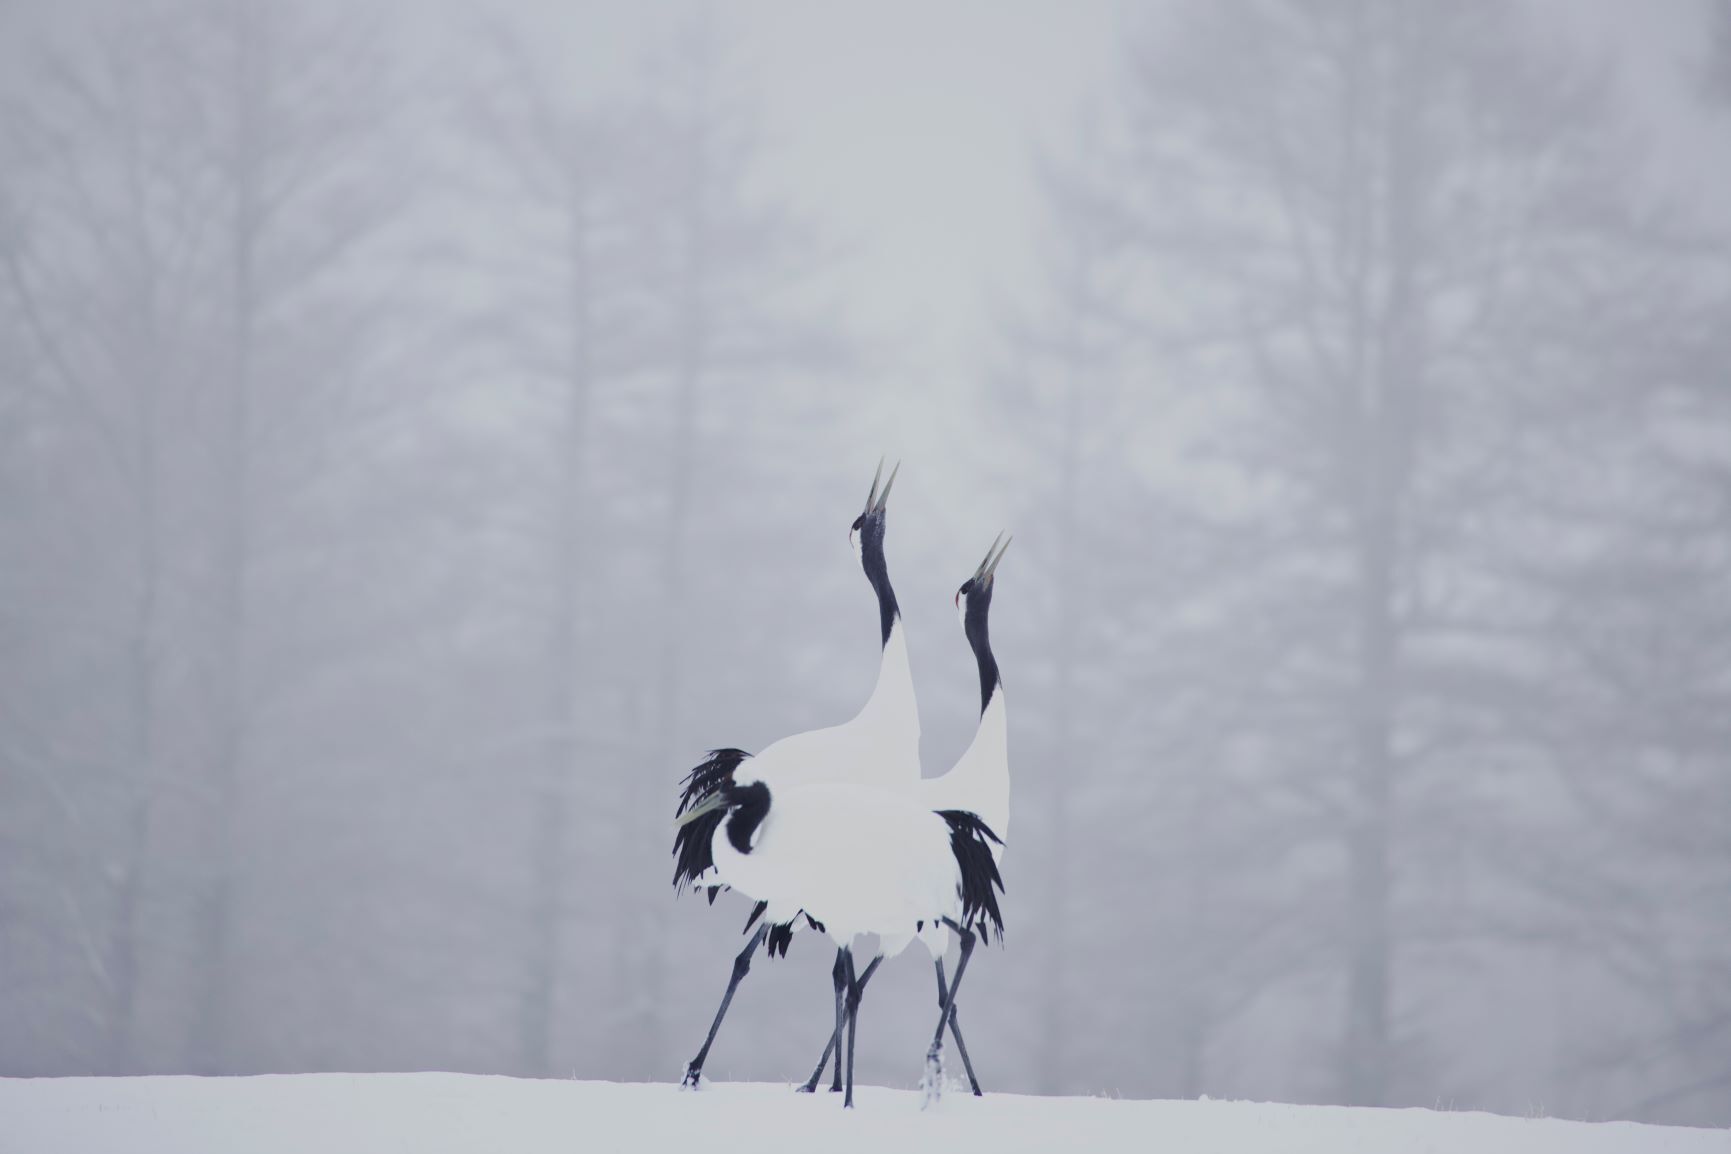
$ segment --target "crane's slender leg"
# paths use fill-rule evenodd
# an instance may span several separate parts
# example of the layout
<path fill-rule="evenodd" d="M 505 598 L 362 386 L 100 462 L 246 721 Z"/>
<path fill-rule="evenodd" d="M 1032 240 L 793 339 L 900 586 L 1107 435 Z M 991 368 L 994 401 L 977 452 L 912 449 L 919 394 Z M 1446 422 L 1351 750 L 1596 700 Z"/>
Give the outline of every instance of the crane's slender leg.
<path fill-rule="evenodd" d="M 844 960 L 838 954 L 837 967 L 840 974 L 840 984 L 837 991 L 838 1002 L 837 1009 L 838 1015 L 836 1031 L 833 1040 L 835 1065 L 832 1082 L 828 1090 L 833 1093 L 843 1092 L 843 1045 L 845 1037 L 844 1031 L 848 1021 L 845 1002 L 845 992 L 849 977 L 849 971 L 845 966 L 851 966 L 851 948 L 844 967 Z"/>
<path fill-rule="evenodd" d="M 851 1108 L 853 1104 L 854 1064 L 855 1041 L 857 1036 L 857 1012 L 866 984 L 882 960 L 882 956 L 875 957 L 859 977 L 855 977 L 851 948 L 846 953 L 846 965 L 848 981 L 847 1008 L 848 1025 L 846 1091 L 844 1108 Z"/>
<path fill-rule="evenodd" d="M 937 1028 L 934 1033 L 934 1048 L 941 1046 L 943 1032 L 946 1025 L 954 1011 L 954 1003 L 970 957 L 976 938 L 972 930 L 958 927 L 960 942 L 960 955 L 955 975 L 950 987 Z"/>
<path fill-rule="evenodd" d="M 847 1020 L 849 1027 L 847 1041 L 847 1063 L 844 1108 L 851 1108 L 853 1104 L 853 1058 L 855 1030 L 852 1026 L 854 1019 L 854 1012 L 858 1004 L 858 991 L 850 948 L 843 950 L 848 989 L 847 994 Z M 842 1056 L 838 1049 L 837 1059 L 839 1065 L 842 1060 Z"/>
<path fill-rule="evenodd" d="M 799 1088 L 799 1092 L 813 1093 L 821 1079 L 833 1051 L 839 1050 L 844 1022 L 844 994 L 846 979 L 843 951 L 838 949 L 832 973 L 835 1003 L 835 1021 L 834 1030 L 809 1081 Z M 841 1063 L 838 1056 L 835 1072 L 835 1082 L 831 1087 L 832 1091 L 841 1091 Z"/>
<path fill-rule="evenodd" d="M 828 1043 L 810 1080 L 800 1088 L 798 1092 L 814 1092 L 817 1083 L 821 1078 L 832 1051 L 836 1054 L 836 1064 L 830 1092 L 841 1092 L 843 1088 L 843 1066 L 841 1054 L 843 1046 L 843 1030 L 847 1020 L 843 1011 L 843 990 L 846 980 L 844 969 L 843 951 L 839 950 L 832 975 L 836 981 L 837 1015 L 836 1028 Z M 866 984 L 883 959 L 879 954 L 859 977 L 858 988 L 862 995 Z"/>
<path fill-rule="evenodd" d="M 949 1028 L 963 1061 L 973 1095 L 981 1096 L 982 1092 L 974 1072 L 968 1052 L 957 1021 L 957 1008 L 951 1004 L 948 1022 Z M 939 1005 L 944 1007 L 948 995 L 944 973 L 943 959 L 940 957 L 935 960 Z"/>
<path fill-rule="evenodd" d="M 942 1080 L 941 1052 L 943 1033 L 953 1014 L 955 1000 L 975 942 L 975 935 L 971 929 L 962 927 L 945 919 L 960 936 L 960 955 L 956 971 L 948 991 L 927 1057 L 925 1076 L 923 1080 L 925 1094 L 922 1108 L 941 1096 Z"/>
<path fill-rule="evenodd" d="M 857 1005 L 869 980 L 883 960 L 881 956 L 874 958 L 864 971 L 860 972 L 857 983 L 857 994 L 854 1000 L 854 1009 L 857 1010 Z"/>
<path fill-rule="evenodd" d="M 749 971 L 752 957 L 766 937 L 767 925 L 760 925 L 746 945 L 735 959 L 730 980 L 703 1046 L 688 1066 L 682 1085 L 689 1088 L 696 1088 L 700 1081 L 702 1068 L 738 985 Z"/>

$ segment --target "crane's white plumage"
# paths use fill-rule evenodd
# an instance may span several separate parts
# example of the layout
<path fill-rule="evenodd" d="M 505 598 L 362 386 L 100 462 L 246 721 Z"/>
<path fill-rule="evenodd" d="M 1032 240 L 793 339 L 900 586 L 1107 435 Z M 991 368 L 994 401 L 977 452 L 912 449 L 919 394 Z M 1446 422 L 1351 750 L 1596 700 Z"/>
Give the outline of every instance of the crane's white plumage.
<path fill-rule="evenodd" d="M 884 645 L 876 683 L 865 705 L 853 719 L 835 726 L 794 734 L 777 740 L 749 760 L 756 773 L 774 776 L 788 774 L 801 784 L 852 785 L 902 793 L 921 784 L 919 750 L 920 728 L 904 630 L 898 613 Z M 696 875 L 689 884 L 696 888 L 731 885 L 732 881 L 712 867 Z M 769 920 L 772 924 L 794 920 L 797 909 L 780 918 L 772 907 Z"/>
<path fill-rule="evenodd" d="M 1007 708 L 1001 684 L 995 690 L 981 715 L 974 735 L 968 747 L 950 770 L 940 777 L 921 780 L 918 790 L 921 803 L 931 810 L 960 809 L 975 813 L 1007 844 L 1010 821 L 1010 781 L 1009 777 Z"/>
<path fill-rule="evenodd" d="M 898 465 L 880 492 L 881 460 L 864 509 L 848 533 L 878 602 L 882 643 L 878 671 L 871 693 L 857 715 L 838 725 L 789 735 L 770 744 L 752 758 L 757 772 L 773 775 L 792 771 L 803 784 L 848 784 L 895 790 L 912 789 L 921 779 L 919 745 L 921 732 L 905 629 L 888 573 L 884 547 L 887 499 L 899 471 Z M 675 877 L 676 886 L 712 890 L 730 884 L 707 863 L 681 851 L 683 839 L 674 846 L 681 863 Z M 701 765 L 690 775 L 679 809 L 681 813 L 720 778 L 706 779 Z"/>
<path fill-rule="evenodd" d="M 852 1103 L 852 1045 L 861 991 L 883 956 L 882 951 L 856 978 L 851 945 L 856 936 L 872 934 L 899 946 L 933 923 L 947 924 L 962 933 L 962 957 L 941 1009 L 938 1032 L 927 1055 L 929 1073 L 937 1065 L 944 1027 L 951 1022 L 955 996 L 974 941 L 974 925 L 1003 928 L 995 892 L 1003 889 L 990 844 L 997 839 L 972 813 L 923 809 L 913 792 L 846 785 L 803 785 L 793 773 L 766 772 L 748 759 L 681 819 L 688 825 L 720 812 L 726 815 L 710 832 L 710 851 L 717 874 L 736 889 L 774 908 L 797 908 L 823 925 L 838 947 L 835 1043 L 848 1028 L 846 1106 Z M 807 1087 L 814 1088 L 822 1065 Z M 846 1009 L 841 994 L 845 975 Z"/>
<path fill-rule="evenodd" d="M 904 628 L 898 613 L 883 646 L 877 678 L 872 693 L 857 715 L 843 724 L 783 737 L 756 754 L 752 761 L 759 773 L 795 772 L 806 784 L 847 784 L 886 789 L 905 788 L 920 779 L 920 726 Z"/>
<path fill-rule="evenodd" d="M 737 890 L 777 907 L 801 908 L 821 922 L 839 946 L 865 934 L 910 935 L 919 923 L 961 917 L 960 870 L 950 846 L 950 827 L 937 813 L 920 808 L 908 794 L 848 785 L 771 785 L 768 815 L 750 832 L 749 852 L 738 851 L 724 829 L 716 832 L 713 851 L 717 869 Z M 743 785 L 763 780 L 748 762 L 735 777 Z"/>

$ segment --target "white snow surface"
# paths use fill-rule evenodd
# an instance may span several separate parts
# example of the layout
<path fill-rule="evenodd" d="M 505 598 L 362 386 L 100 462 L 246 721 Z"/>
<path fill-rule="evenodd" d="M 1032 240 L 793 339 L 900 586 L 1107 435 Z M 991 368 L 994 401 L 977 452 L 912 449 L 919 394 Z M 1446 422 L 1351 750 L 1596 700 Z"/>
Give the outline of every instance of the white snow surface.
<path fill-rule="evenodd" d="M 494 1152 L 505 1154 L 749 1150 L 756 1154 L 932 1149 L 946 1151 L 1156 1150 L 1187 1154 L 1267 1152 L 1469 1154 L 1731 1153 L 1731 1132 L 1614 1122 L 1592 1123 L 1417 1109 L 1389 1110 L 1217 1101 L 1167 1101 L 952 1094 L 924 1112 L 917 1092 L 857 1086 L 855 1111 L 844 1112 L 835 1096 L 795 1094 L 787 1085 L 721 1083 L 690 1093 L 670 1084 L 620 1084 L 442 1073 L 275 1075 L 221 1078 L 166 1076 L 122 1078 L 0 1079 L 0 1152 L 7 1154 L 347 1154 Z"/>

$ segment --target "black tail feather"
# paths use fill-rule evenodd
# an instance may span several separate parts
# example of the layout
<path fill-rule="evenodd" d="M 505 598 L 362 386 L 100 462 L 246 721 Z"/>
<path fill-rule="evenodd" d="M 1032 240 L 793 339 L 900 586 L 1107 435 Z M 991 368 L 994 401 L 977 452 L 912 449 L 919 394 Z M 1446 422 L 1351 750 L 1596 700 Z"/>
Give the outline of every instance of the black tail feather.
<path fill-rule="evenodd" d="M 767 946 L 770 957 L 785 957 L 799 919 L 803 917 L 808 926 L 820 934 L 826 932 L 822 923 L 813 918 L 803 910 L 788 922 L 772 925 L 767 936 Z"/>
<path fill-rule="evenodd" d="M 735 747 L 710 750 L 707 758 L 688 773 L 681 783 L 684 788 L 675 814 L 676 818 L 712 793 L 724 782 L 730 779 L 739 765 L 752 755 Z"/>
<path fill-rule="evenodd" d="M 959 870 L 958 892 L 963 904 L 961 924 L 976 929 L 984 940 L 990 942 L 990 929 L 995 929 L 1001 941 L 1003 932 L 1003 922 L 996 894 L 1003 891 L 1002 880 L 992 853 L 991 844 L 1002 845 L 996 834 L 974 813 L 958 810 L 937 811 L 950 827 L 952 851 Z"/>
<path fill-rule="evenodd" d="M 714 865 L 711 847 L 714 834 L 726 817 L 725 810 L 717 809 L 677 828 L 673 849 L 677 864 L 673 881 L 677 891 L 683 891 Z M 712 794 L 731 778 L 738 765 L 751 755 L 742 750 L 729 748 L 714 750 L 682 780 L 683 790 L 676 812 L 676 818 Z M 712 903 L 719 887 L 709 887 L 708 897 Z"/>

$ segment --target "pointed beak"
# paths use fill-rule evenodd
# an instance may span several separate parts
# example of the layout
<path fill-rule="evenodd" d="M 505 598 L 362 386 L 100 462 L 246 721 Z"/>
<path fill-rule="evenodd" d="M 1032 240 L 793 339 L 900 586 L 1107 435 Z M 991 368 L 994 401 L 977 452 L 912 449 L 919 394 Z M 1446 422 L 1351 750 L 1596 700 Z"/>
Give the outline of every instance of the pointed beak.
<path fill-rule="evenodd" d="M 1006 535 L 1002 545 L 988 567 L 986 573 L 987 578 L 992 577 L 1014 537 Z"/>
<path fill-rule="evenodd" d="M 703 816 L 725 806 L 727 802 L 720 791 L 711 794 L 693 806 L 677 818 L 675 824 L 676 828 L 682 827 Z"/>
<path fill-rule="evenodd" d="M 875 511 L 881 514 L 886 506 L 888 497 L 899 472 L 900 462 L 898 461 L 884 485 L 882 492 L 877 495 Z"/>
<path fill-rule="evenodd" d="M 977 567 L 973 578 L 978 581 L 984 577 L 993 558 L 994 553 L 1003 539 L 1004 535 L 1001 531 L 988 550 L 985 556 Z"/>
<path fill-rule="evenodd" d="M 878 490 L 879 482 L 882 476 L 882 470 L 886 457 L 880 457 L 864 509 L 866 515 L 871 512 L 878 499 Z"/>
<path fill-rule="evenodd" d="M 864 515 L 869 516 L 882 513 L 899 470 L 900 462 L 893 468 L 888 480 L 879 491 L 879 482 L 882 477 L 882 469 L 886 459 L 881 456 L 864 509 Z"/>
<path fill-rule="evenodd" d="M 989 550 L 986 561 L 982 562 L 980 579 L 990 581 L 997 567 L 1013 538 L 1000 533 L 999 537 L 1002 541 L 1002 546 L 998 548 L 998 542 L 994 541 L 995 556 Z"/>

